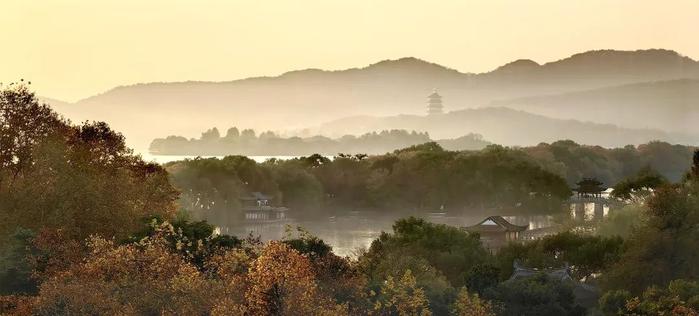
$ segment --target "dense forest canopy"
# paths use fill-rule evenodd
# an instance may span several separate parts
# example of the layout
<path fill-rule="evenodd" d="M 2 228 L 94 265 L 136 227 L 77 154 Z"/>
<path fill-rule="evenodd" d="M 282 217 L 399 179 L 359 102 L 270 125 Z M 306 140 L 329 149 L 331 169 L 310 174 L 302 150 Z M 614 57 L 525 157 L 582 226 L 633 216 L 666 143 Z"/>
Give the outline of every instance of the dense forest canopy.
<path fill-rule="evenodd" d="M 443 209 L 468 212 L 495 211 L 514 214 L 521 212 L 554 213 L 564 210 L 560 206 L 577 182 L 586 177 L 599 179 L 606 187 L 612 187 L 642 170 L 649 170 L 676 182 L 690 166 L 693 147 L 658 142 L 612 149 L 595 146 L 583 146 L 570 141 L 560 141 L 550 144 L 543 143 L 533 147 L 513 148 L 491 145 L 479 151 L 449 151 L 434 143 L 420 144 L 381 155 L 355 155 L 339 154 L 333 160 L 317 154 L 286 160 L 272 159 L 261 164 L 242 156 L 228 156 L 222 159 L 212 158 L 199 158 L 169 163 L 165 168 L 171 173 L 173 184 L 182 191 L 181 206 L 211 220 L 230 221 L 230 210 L 239 208 L 238 197 L 257 191 L 264 192 L 275 197 L 277 202 L 300 212 L 313 212 L 321 210 L 345 210 L 370 209 L 387 211 Z"/>
<path fill-rule="evenodd" d="M 572 185 L 584 177 L 596 178 L 610 187 L 622 180 L 633 175 L 641 169 L 647 167 L 658 172 L 672 181 L 678 181 L 691 166 L 692 156 L 696 147 L 657 141 L 650 142 L 636 146 L 629 145 L 621 148 L 605 148 L 598 146 L 592 146 L 580 145 L 568 140 L 563 140 L 549 144 L 543 143 L 536 146 L 520 148 L 528 155 L 545 168 L 565 178 L 568 183 Z"/>
<path fill-rule="evenodd" d="M 169 163 L 165 166 L 172 176 L 173 184 L 182 191 L 181 205 L 192 212 L 209 216 L 225 213 L 230 216 L 230 210 L 239 206 L 237 198 L 252 192 L 265 192 L 293 210 L 309 212 L 324 210 L 381 210 L 388 211 L 415 210 L 419 211 L 445 209 L 456 211 L 466 211 L 498 209 L 504 212 L 523 212 L 534 211 L 550 213 L 560 211 L 562 203 L 571 193 L 564 179 L 528 160 L 520 151 L 493 145 L 481 151 L 467 152 L 446 151 L 435 143 L 427 143 L 395 151 L 389 154 L 372 156 L 360 155 L 340 155 L 331 160 L 319 155 L 283 160 L 272 159 L 260 164 L 242 156 L 228 156 L 222 159 L 212 158 L 200 158 Z"/>

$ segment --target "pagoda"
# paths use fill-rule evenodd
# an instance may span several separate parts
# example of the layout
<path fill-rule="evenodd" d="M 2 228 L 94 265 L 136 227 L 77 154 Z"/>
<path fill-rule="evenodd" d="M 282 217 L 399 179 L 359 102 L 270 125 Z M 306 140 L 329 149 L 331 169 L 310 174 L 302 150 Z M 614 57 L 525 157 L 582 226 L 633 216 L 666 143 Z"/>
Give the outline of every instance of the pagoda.
<path fill-rule="evenodd" d="M 443 112 L 442 97 L 437 92 L 435 88 L 432 93 L 428 97 L 428 115 L 431 115 L 442 114 Z"/>

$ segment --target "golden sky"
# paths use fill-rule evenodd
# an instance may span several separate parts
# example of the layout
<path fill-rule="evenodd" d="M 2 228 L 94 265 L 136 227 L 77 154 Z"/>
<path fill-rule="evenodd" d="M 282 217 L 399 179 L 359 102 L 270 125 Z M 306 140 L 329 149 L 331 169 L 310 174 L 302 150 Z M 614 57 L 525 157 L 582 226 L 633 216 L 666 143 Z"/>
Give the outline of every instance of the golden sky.
<path fill-rule="evenodd" d="M 31 79 L 33 88 L 41 95 L 71 101 L 99 93 L 118 85 L 142 82 L 200 80 L 222 81 L 262 75 L 277 75 L 289 70 L 308 68 L 339 69 L 363 66 L 380 60 L 413 56 L 454 68 L 464 72 L 484 72 L 515 59 L 528 58 L 541 63 L 566 57 L 574 53 L 601 48 L 625 49 L 670 48 L 695 59 L 699 59 L 699 0 L 484 0 L 480 1 L 358 0 L 222 0 L 218 1 L 188 0 L 72 0 L 0 0 L 0 83 Z"/>

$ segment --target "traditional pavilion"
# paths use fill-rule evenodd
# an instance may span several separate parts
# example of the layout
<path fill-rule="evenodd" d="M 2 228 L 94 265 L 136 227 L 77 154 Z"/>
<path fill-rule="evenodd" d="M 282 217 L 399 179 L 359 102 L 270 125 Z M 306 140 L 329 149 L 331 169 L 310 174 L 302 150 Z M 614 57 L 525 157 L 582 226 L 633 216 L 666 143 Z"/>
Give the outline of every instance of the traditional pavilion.
<path fill-rule="evenodd" d="M 520 239 L 520 233 L 526 230 L 529 226 L 522 226 L 513 224 L 509 222 L 501 216 L 490 216 L 476 225 L 464 227 L 463 229 L 472 233 L 479 233 L 481 241 L 485 247 L 495 252 L 505 245 L 510 242 L 517 241 Z"/>
<path fill-rule="evenodd" d="M 286 218 L 287 207 L 273 206 L 272 202 L 273 198 L 260 192 L 252 192 L 249 196 L 245 196 L 238 198 L 241 202 L 243 212 L 244 212 L 246 220 L 281 220 Z"/>
<path fill-rule="evenodd" d="M 579 186 L 573 190 L 577 193 L 579 198 L 601 198 L 603 193 L 607 188 L 602 186 L 603 183 L 599 181 L 595 178 L 584 178 L 576 184 Z"/>
<path fill-rule="evenodd" d="M 431 115 L 442 114 L 443 112 L 442 97 L 437 92 L 435 88 L 432 93 L 428 97 L 428 115 Z"/>

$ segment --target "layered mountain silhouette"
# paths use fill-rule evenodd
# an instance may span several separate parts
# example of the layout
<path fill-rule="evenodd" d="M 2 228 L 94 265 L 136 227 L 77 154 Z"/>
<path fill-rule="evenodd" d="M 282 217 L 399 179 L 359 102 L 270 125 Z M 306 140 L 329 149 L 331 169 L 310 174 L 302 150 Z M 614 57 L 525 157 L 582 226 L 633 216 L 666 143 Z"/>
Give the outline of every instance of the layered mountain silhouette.
<path fill-rule="evenodd" d="M 557 119 L 501 107 L 483 108 L 460 110 L 440 115 L 423 116 L 413 115 L 401 115 L 384 117 L 366 116 L 348 117 L 323 124 L 317 128 L 317 132 L 327 135 L 340 134 L 357 134 L 367 130 L 394 129 L 403 129 L 429 131 L 432 138 L 448 138 L 459 137 L 458 133 L 480 133 L 486 139 L 497 144 L 516 146 L 532 146 L 542 142 L 552 142 L 564 139 L 569 139 L 581 144 L 596 145 L 607 147 L 620 147 L 630 144 L 640 144 L 655 140 L 660 140 L 676 143 L 695 143 L 699 138 L 679 133 L 669 133 L 658 130 L 621 128 L 615 125 Z"/>
<path fill-rule="evenodd" d="M 559 94 L 519 98 L 492 102 L 492 105 L 512 107 L 556 118 L 585 120 L 613 124 L 635 128 L 652 128 L 670 131 L 699 134 L 699 80 L 685 79 L 676 80 L 638 83 L 597 89 Z"/>
<path fill-rule="evenodd" d="M 444 98 L 445 108 L 451 111 L 495 104 L 499 102 L 529 111 L 525 102 L 515 102 L 511 100 L 546 95 L 559 95 L 625 85 L 630 89 L 644 90 L 645 86 L 632 84 L 683 79 L 699 79 L 699 63 L 673 51 L 656 49 L 633 51 L 600 50 L 582 53 L 557 61 L 541 64 L 528 60 L 518 60 L 486 73 L 476 74 L 462 72 L 415 58 L 406 58 L 382 61 L 366 67 L 335 71 L 312 69 L 289 72 L 276 77 L 262 77 L 223 82 L 196 82 L 152 83 L 118 87 L 101 94 L 70 104 L 57 103 L 56 108 L 73 120 L 105 120 L 124 133 L 131 145 L 143 149 L 156 136 L 173 134 L 197 136 L 200 131 L 213 126 L 240 126 L 262 130 L 286 131 L 297 130 L 345 117 L 361 115 L 382 116 L 394 116 L 400 114 L 421 115 L 425 113 L 426 97 L 435 87 Z M 651 127 L 668 130 L 663 125 L 637 121 L 632 123 L 623 117 L 615 124 L 625 127 Z M 654 101 L 647 106 L 669 107 L 674 106 L 666 95 L 646 99 Z M 577 114 L 565 115 L 558 113 L 563 118 L 579 118 Z M 532 109 L 543 111 L 546 106 L 536 105 Z M 454 135 L 464 135 L 463 131 L 455 131 Z M 598 121 L 585 117 L 579 117 L 585 120 Z M 532 138 L 530 142 L 542 141 Z M 678 94 L 675 99 L 685 97 Z"/>

